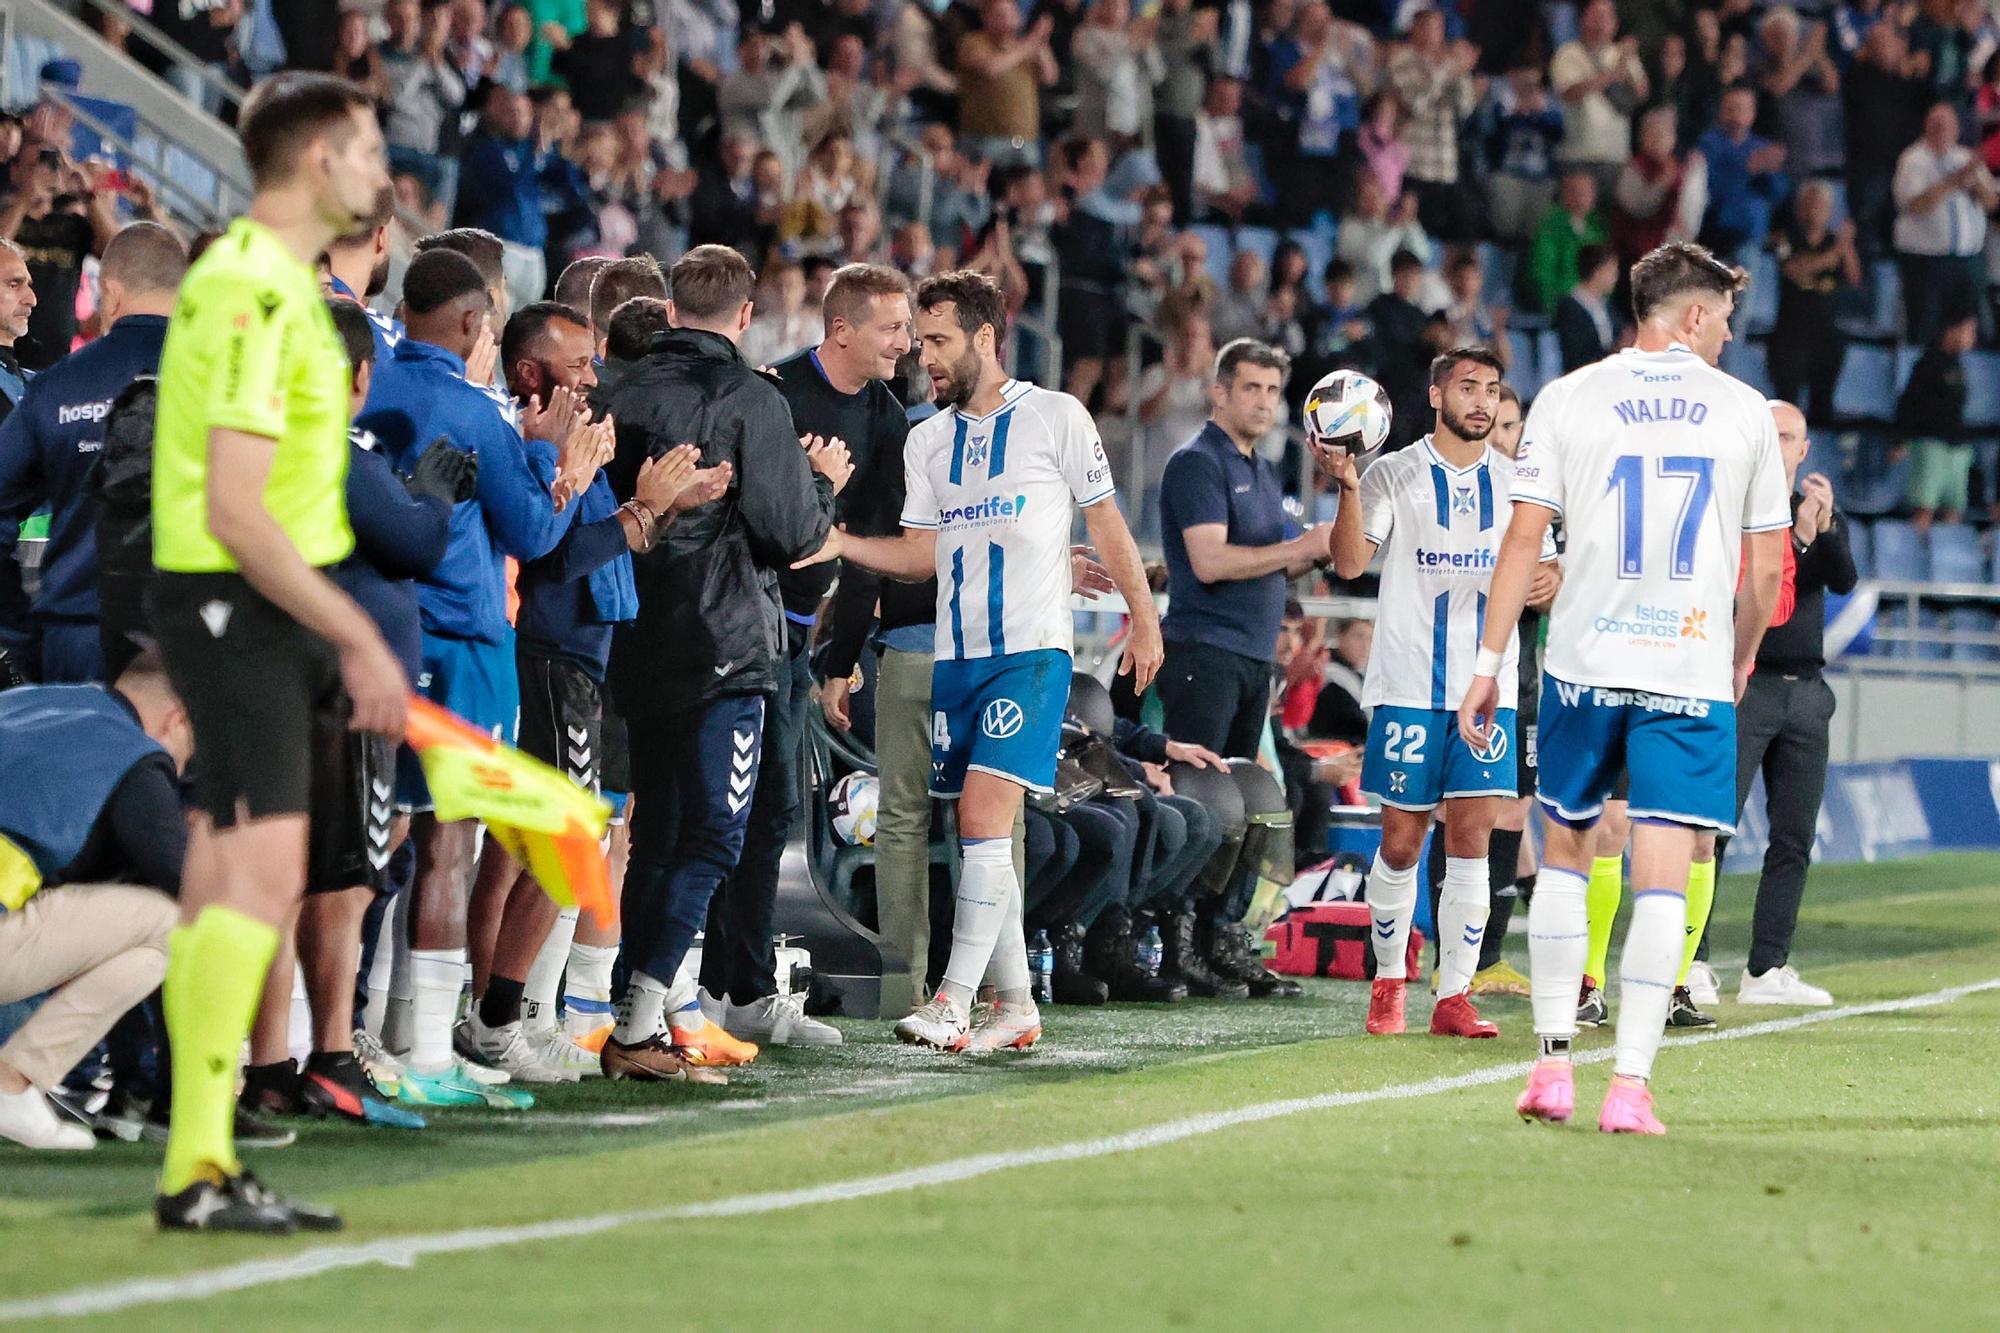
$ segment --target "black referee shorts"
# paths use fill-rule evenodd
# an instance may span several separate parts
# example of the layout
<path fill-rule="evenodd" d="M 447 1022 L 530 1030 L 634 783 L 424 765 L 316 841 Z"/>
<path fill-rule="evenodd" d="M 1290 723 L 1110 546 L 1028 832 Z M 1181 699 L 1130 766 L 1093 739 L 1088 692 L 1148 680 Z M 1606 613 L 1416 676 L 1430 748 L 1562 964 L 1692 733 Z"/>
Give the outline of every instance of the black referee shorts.
<path fill-rule="evenodd" d="M 196 748 L 193 785 L 196 802 L 218 828 L 232 827 L 238 819 L 308 814 L 312 811 L 315 727 L 344 726 L 347 709 L 335 649 L 263 597 L 239 573 L 187 574 L 161 571 L 149 587 L 150 623 L 171 681 L 188 712 Z"/>
<path fill-rule="evenodd" d="M 583 789 L 596 793 L 601 790 L 604 758 L 602 754 L 603 720 L 602 692 L 597 682 L 575 662 L 517 647 L 516 662 L 520 688 L 519 748 L 526 754 L 558 769 Z"/>

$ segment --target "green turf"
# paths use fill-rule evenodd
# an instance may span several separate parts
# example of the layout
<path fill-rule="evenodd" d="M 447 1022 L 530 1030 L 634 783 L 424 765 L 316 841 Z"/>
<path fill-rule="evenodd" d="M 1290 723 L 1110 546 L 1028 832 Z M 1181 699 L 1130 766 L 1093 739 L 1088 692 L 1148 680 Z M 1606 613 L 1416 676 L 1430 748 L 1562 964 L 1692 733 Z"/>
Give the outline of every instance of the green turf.
<path fill-rule="evenodd" d="M 2000 1158 L 2000 1085 L 1990 1054 L 2000 992 L 1948 1004 L 1664 1053 L 1659 1071 L 1667 1140 L 1642 1142 L 1520 1126 L 1509 1113 L 1513 1082 L 1303 1113 L 1136 1152 L 1012 1170 L 923 1190 L 747 1217 L 638 1225 L 603 1234 L 352 1270 L 63 1325 L 131 1328 L 352 1327 L 363 1318 L 438 1328 L 562 1326 L 585 1318 L 670 1328 L 1333 1327 L 1428 1316 L 1453 1326 L 1546 1327 L 1557 1318 L 1653 1329 L 1727 1324 L 1776 1328 L 2000 1327 L 2000 1227 L 1992 1208 Z M 1359 1038 L 1360 987 L 1322 982 L 1303 1003 L 1053 1012 L 1046 1049 L 1030 1057 L 972 1065 L 888 1045 L 881 1024 L 848 1025 L 850 1045 L 834 1052 L 777 1052 L 726 1090 L 590 1085 L 558 1091 L 533 1113 L 441 1113 L 429 1132 L 402 1136 L 306 1126 L 300 1144 L 256 1163 L 285 1187 L 341 1204 L 351 1225 L 341 1243 L 639 1209 L 852 1179 L 989 1152 L 1070 1142 L 1276 1099 L 1388 1087 L 1520 1061 L 1531 1053 L 1525 1001 L 1489 1004 L 1506 1035 L 1488 1044 Z M 1795 957 L 1845 1005 L 2000 978 L 2000 856 L 1959 856 L 1817 871 Z M 122 1146 L 76 1159 L 0 1155 L 0 1300 L 143 1276 L 169 1275 L 312 1249 L 315 1243 L 155 1237 L 140 1217 L 155 1153 Z M 1749 884 L 1732 877 L 1719 893 L 1716 957 L 1741 960 Z M 1607 1074 L 1599 1064 L 1578 1075 L 1587 1120 Z M 1787 1013 L 1722 1005 L 1723 1024 L 1738 1027 Z"/>

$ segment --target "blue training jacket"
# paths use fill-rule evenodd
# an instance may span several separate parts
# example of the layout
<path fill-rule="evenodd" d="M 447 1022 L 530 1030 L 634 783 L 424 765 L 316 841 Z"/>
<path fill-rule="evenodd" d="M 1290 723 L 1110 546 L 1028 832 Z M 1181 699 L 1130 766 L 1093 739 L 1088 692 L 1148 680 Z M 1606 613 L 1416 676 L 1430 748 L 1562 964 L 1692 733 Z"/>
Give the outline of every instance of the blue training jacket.
<path fill-rule="evenodd" d="M 608 664 L 614 624 L 636 618 L 638 606 L 632 559 L 617 512 L 617 502 L 607 478 L 600 472 L 574 506 L 577 511 L 574 526 L 548 555 L 522 566 L 516 588 L 522 601 L 516 626 L 520 643 L 533 651 L 574 661 L 602 685 Z"/>
<path fill-rule="evenodd" d="M 439 436 L 480 457 L 476 497 L 453 509 L 447 553 L 431 574 L 418 583 L 423 633 L 498 645 L 508 638 L 504 558 L 534 561 L 553 549 L 577 517 L 577 505 L 556 514 L 549 489 L 558 465 L 555 445 L 522 439 L 483 391 L 464 380 L 465 362 L 445 349 L 405 335 L 388 362 L 377 364 L 367 402 L 354 424 L 376 436 L 385 455 L 398 471 L 407 473 L 423 450 Z"/>
<path fill-rule="evenodd" d="M 346 485 L 347 506 L 356 541 L 354 553 L 330 571 L 332 577 L 374 620 L 413 683 L 421 670 L 421 630 L 416 580 L 432 572 L 447 552 L 452 506 L 435 496 L 412 496 L 365 430 L 350 433 L 350 463 Z"/>
<path fill-rule="evenodd" d="M 0 643 L 23 641 L 31 611 L 14 557 L 21 521 L 47 502 L 51 512 L 50 537 L 41 562 L 41 588 L 32 605 L 33 617 L 50 620 L 94 623 L 98 616 L 95 508 L 88 482 L 102 447 L 105 419 L 112 399 L 137 378 L 156 374 L 168 324 L 167 317 L 135 315 L 119 319 L 107 334 L 57 362 L 31 381 L 23 398 L 0 426 Z"/>

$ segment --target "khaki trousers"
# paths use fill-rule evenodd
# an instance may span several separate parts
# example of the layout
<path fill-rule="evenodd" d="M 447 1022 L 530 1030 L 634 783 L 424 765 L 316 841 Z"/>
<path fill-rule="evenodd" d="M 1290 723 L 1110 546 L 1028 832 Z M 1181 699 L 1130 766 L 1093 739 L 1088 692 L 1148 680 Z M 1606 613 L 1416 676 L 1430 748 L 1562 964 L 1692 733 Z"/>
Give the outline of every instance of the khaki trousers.
<path fill-rule="evenodd" d="M 159 890 L 130 885 L 70 885 L 41 890 L 17 912 L 0 913 L 0 1003 L 17 1002 L 53 989 L 52 994 L 0 1050 L 0 1058 L 44 1092 L 54 1088 L 126 1011 L 159 986 L 167 966 L 167 937 L 178 921 L 179 904 Z"/>

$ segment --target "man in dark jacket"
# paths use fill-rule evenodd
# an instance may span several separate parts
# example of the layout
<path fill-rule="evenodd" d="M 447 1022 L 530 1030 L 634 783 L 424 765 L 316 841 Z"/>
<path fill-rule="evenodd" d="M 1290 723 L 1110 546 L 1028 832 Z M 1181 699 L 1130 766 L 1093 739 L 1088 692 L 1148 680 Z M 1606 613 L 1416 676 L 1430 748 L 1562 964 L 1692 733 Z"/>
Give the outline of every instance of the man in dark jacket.
<path fill-rule="evenodd" d="M 604 1052 L 606 1067 L 647 1050 L 666 1051 L 691 1065 L 744 1064 L 757 1052 L 703 1017 L 693 985 L 669 990 L 695 935 L 705 927 L 710 899 L 738 863 L 756 782 L 767 697 L 776 687 L 785 642 L 776 573 L 820 549 L 831 527 L 835 494 L 852 470 L 845 447 L 800 439 L 779 390 L 742 360 L 737 345 L 750 320 L 754 273 L 739 253 L 718 245 L 691 249 L 670 271 L 669 329 L 623 378 L 604 404 L 617 424 L 617 452 L 608 472 L 620 500 L 634 497 L 641 465 L 688 440 L 701 444 L 704 467 L 730 463 L 735 480 L 722 499 L 683 518 L 656 549 L 634 560 L 640 615 L 616 633 L 611 662 L 612 695 L 629 726 L 636 822 L 624 897 L 625 955 L 632 978 Z"/>
<path fill-rule="evenodd" d="M 176 291 L 187 266 L 185 250 L 172 232 L 154 223 L 137 222 L 120 232 L 105 250 L 100 273 L 102 316 L 109 332 L 35 377 L 17 410 L 0 427 L 0 646 L 21 653 L 31 674 L 48 683 L 76 683 L 104 678 L 98 632 L 96 508 L 88 481 L 97 462 L 110 403 L 131 381 L 156 372 Z M 40 589 L 30 610 L 13 554 L 21 520 L 45 504 L 51 511 L 50 537 L 42 558 Z"/>

